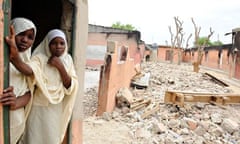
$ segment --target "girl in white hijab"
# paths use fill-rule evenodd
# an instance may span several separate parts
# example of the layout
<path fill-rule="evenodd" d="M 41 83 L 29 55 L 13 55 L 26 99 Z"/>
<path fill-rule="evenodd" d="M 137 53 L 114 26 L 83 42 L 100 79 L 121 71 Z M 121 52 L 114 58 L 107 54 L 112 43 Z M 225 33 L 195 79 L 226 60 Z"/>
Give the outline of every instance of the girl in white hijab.
<path fill-rule="evenodd" d="M 76 74 L 72 58 L 67 52 L 68 50 L 67 41 L 64 33 L 61 30 L 55 29 L 49 32 L 44 39 L 34 51 L 31 59 L 31 63 L 29 64 L 32 69 L 34 76 L 32 83 L 35 87 L 33 103 L 29 117 L 27 121 L 26 132 L 24 136 L 24 143 L 29 144 L 61 144 L 63 140 L 68 124 L 70 120 L 77 92 L 78 87 L 78 83 Z"/>
<path fill-rule="evenodd" d="M 12 50 L 19 52 L 18 59 L 12 59 L 12 58 L 10 53 L 10 60 L 11 61 L 9 71 L 10 83 L 10 87 L 4 90 L 3 95 L 0 99 L 0 102 L 4 105 L 10 105 L 10 140 L 11 144 L 16 144 L 19 140 L 23 133 L 24 132 L 25 124 L 31 105 L 32 99 L 31 92 L 28 86 L 27 77 L 22 73 L 18 70 L 17 65 L 19 59 L 27 64 L 30 60 L 31 52 L 31 48 L 34 42 L 36 34 L 36 28 L 33 22 L 25 18 L 18 18 L 14 18 L 11 22 L 10 32 L 11 32 L 9 37 L 8 35 L 5 39 L 10 48 L 10 52 L 13 52 Z"/>

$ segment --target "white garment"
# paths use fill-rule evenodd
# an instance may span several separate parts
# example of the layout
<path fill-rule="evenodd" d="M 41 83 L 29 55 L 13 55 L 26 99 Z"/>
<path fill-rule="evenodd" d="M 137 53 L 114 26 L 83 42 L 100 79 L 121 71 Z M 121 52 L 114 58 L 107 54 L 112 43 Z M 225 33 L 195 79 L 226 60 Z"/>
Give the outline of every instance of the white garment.
<path fill-rule="evenodd" d="M 32 99 L 30 99 L 30 101 L 25 108 L 20 108 L 16 110 L 11 110 L 10 113 L 10 138 L 11 144 L 16 144 L 19 139 L 23 133 L 24 131 L 25 126 L 25 122 L 26 120 L 31 107 L 31 103 Z M 27 77 L 25 76 L 16 69 L 13 64 L 10 63 L 10 70 L 9 68 L 10 74 L 10 85 L 14 87 L 14 92 L 17 97 L 20 96 L 24 95 L 25 93 L 29 91 Z M 34 29 L 35 36 L 36 34 L 36 28 L 32 21 L 29 20 L 25 18 L 14 18 L 11 23 L 13 26 L 15 30 L 16 36 L 20 33 L 30 29 Z M 21 52 L 19 53 L 22 60 L 27 63 L 30 61 L 31 49 L 31 47 L 26 50 L 27 51 Z"/>
<path fill-rule="evenodd" d="M 32 67 L 34 74 L 33 84 L 36 86 L 34 92 L 33 105 L 27 121 L 26 132 L 24 139 L 24 143 L 29 144 L 60 144 L 63 139 L 69 122 L 71 117 L 74 104 L 77 92 L 78 86 L 77 76 L 75 70 L 72 58 L 67 52 L 67 42 L 64 33 L 58 30 L 51 30 L 45 38 L 35 50 L 31 59 L 30 67 Z M 67 89 L 64 87 L 59 71 L 54 67 L 48 64 L 47 63 L 50 56 L 50 52 L 48 46 L 50 41 L 56 37 L 60 37 L 64 39 L 66 47 L 64 54 L 60 58 L 68 74 L 71 78 L 71 86 Z"/>

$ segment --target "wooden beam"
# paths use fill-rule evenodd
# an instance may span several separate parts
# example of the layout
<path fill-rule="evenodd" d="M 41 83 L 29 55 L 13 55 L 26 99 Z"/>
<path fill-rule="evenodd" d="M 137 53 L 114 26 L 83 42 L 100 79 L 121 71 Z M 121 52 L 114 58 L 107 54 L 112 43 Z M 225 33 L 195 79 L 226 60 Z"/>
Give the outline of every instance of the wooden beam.
<path fill-rule="evenodd" d="M 146 100 L 142 99 L 137 99 L 137 100 L 133 102 L 130 106 L 131 111 L 134 111 L 146 106 L 150 104 L 151 102 L 151 100 L 149 99 Z"/>
<path fill-rule="evenodd" d="M 222 94 L 204 93 L 189 92 L 171 91 L 166 91 L 165 93 L 164 102 L 167 103 L 175 104 L 179 106 L 184 106 L 184 103 L 187 102 L 197 102 L 210 103 L 214 103 L 212 102 L 223 105 L 228 104 L 240 103 L 240 94 L 232 94 L 228 93 Z"/>
<path fill-rule="evenodd" d="M 159 104 L 155 102 L 156 103 L 152 103 L 148 105 L 141 116 L 142 120 L 143 119 L 149 116 L 150 115 L 151 115 L 159 110 L 160 108 Z"/>
<path fill-rule="evenodd" d="M 229 85 L 224 82 L 211 74 L 206 72 L 205 75 L 206 75 L 212 78 L 213 81 L 223 86 L 228 87 Z"/>

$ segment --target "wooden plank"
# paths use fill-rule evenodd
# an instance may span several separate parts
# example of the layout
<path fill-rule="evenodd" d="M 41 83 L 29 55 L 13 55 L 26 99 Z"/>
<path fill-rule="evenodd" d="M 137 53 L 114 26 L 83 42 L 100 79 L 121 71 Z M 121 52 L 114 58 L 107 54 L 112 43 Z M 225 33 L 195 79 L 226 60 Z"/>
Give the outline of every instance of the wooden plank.
<path fill-rule="evenodd" d="M 210 98 L 209 95 L 213 96 L 212 95 L 211 93 L 202 93 L 188 92 L 172 91 L 166 91 L 165 93 L 164 102 L 167 103 L 171 103 L 175 102 L 176 97 L 177 93 L 179 94 L 181 93 L 185 95 L 183 96 L 187 98 L 184 98 L 184 102 L 198 102 L 196 101 L 209 102 L 211 100 L 211 96 Z"/>
<path fill-rule="evenodd" d="M 238 95 L 222 95 L 221 98 L 223 104 L 229 104 L 240 103 L 240 94 Z"/>
<path fill-rule="evenodd" d="M 181 93 L 176 93 L 175 101 L 175 105 L 176 104 L 182 107 L 183 105 L 184 107 L 184 95 Z"/>
<path fill-rule="evenodd" d="M 150 99 L 146 100 L 142 99 L 143 100 L 138 100 L 138 101 L 130 105 L 130 109 L 134 111 L 135 110 L 137 110 L 141 108 L 150 104 L 151 102 L 151 100 Z"/>
<path fill-rule="evenodd" d="M 196 102 L 211 103 L 215 103 L 223 105 L 228 104 L 240 103 L 240 94 L 219 94 L 203 93 L 189 92 L 171 91 L 166 91 L 165 93 L 164 102 L 167 103 L 176 104 L 179 106 L 184 106 L 184 103 L 187 102 Z"/>
<path fill-rule="evenodd" d="M 144 111 L 144 112 L 141 116 L 142 120 L 143 119 L 149 116 L 150 115 L 151 115 L 159 110 L 160 108 L 159 104 L 155 103 L 150 103 L 152 104 L 148 105 Z"/>
<path fill-rule="evenodd" d="M 212 75 L 212 74 L 205 72 L 206 75 L 212 78 L 213 81 L 223 86 L 227 87 L 230 86 L 221 80 Z"/>

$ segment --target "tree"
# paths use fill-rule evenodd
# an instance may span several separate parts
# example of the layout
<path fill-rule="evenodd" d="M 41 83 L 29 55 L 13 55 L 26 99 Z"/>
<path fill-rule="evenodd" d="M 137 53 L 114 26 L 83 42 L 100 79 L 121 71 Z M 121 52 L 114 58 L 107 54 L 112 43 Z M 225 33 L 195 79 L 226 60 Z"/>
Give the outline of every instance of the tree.
<path fill-rule="evenodd" d="M 125 24 L 125 25 L 120 23 L 118 20 L 116 23 L 112 24 L 112 28 L 120 29 L 132 31 L 137 29 L 136 28 L 130 24 Z"/>
<path fill-rule="evenodd" d="M 207 44 L 204 46 L 212 46 L 223 45 L 223 43 L 222 42 L 218 40 L 219 41 L 213 41 L 215 42 L 210 41 L 207 37 L 201 37 L 197 40 L 197 44 L 201 46 L 204 45 L 205 42 Z"/>
<path fill-rule="evenodd" d="M 178 41 L 178 44 L 180 44 L 180 39 L 179 41 L 180 36 L 178 35 L 181 35 L 182 31 L 183 27 L 182 29 L 182 23 L 184 23 L 180 21 L 178 17 L 174 17 L 175 24 L 176 28 L 176 34 L 174 35 L 172 31 L 170 26 L 169 25 L 169 30 L 171 37 L 171 45 L 170 58 L 170 62 L 173 63 L 174 54 L 174 50 L 176 47 Z"/>
<path fill-rule="evenodd" d="M 199 72 L 199 65 L 201 64 L 204 51 L 204 47 L 206 47 L 210 40 L 210 37 L 213 35 L 214 31 L 213 32 L 211 26 L 210 28 L 210 32 L 208 36 L 204 38 L 202 38 L 202 42 L 203 42 L 201 45 L 199 44 L 200 40 L 199 34 L 200 34 L 201 27 L 198 27 L 195 22 L 193 18 L 191 18 L 192 22 L 194 26 L 195 32 L 195 41 L 194 43 L 198 50 L 198 52 L 197 61 L 193 62 L 194 70 L 194 72 Z"/>
<path fill-rule="evenodd" d="M 173 53 L 175 48 L 177 47 L 178 51 L 177 53 L 178 55 L 178 64 L 180 64 L 182 59 L 182 50 L 184 39 L 183 25 L 183 21 L 179 21 L 181 20 L 177 17 L 174 17 L 175 24 L 176 28 L 176 34 L 174 35 L 172 31 L 170 26 L 169 25 L 169 30 L 171 37 L 171 43 L 170 60 L 171 64 L 173 61 L 174 53 Z M 187 49 L 189 45 L 188 44 L 190 37 L 191 39 L 192 34 L 191 33 L 187 39 L 186 46 Z"/>
<path fill-rule="evenodd" d="M 215 41 L 212 43 L 214 46 L 223 45 L 223 42 L 222 42 L 218 40 L 219 41 Z"/>
<path fill-rule="evenodd" d="M 196 43 L 198 44 L 196 45 L 203 46 L 206 42 L 206 46 L 211 46 L 214 44 L 206 37 L 199 37 L 199 38 Z"/>

